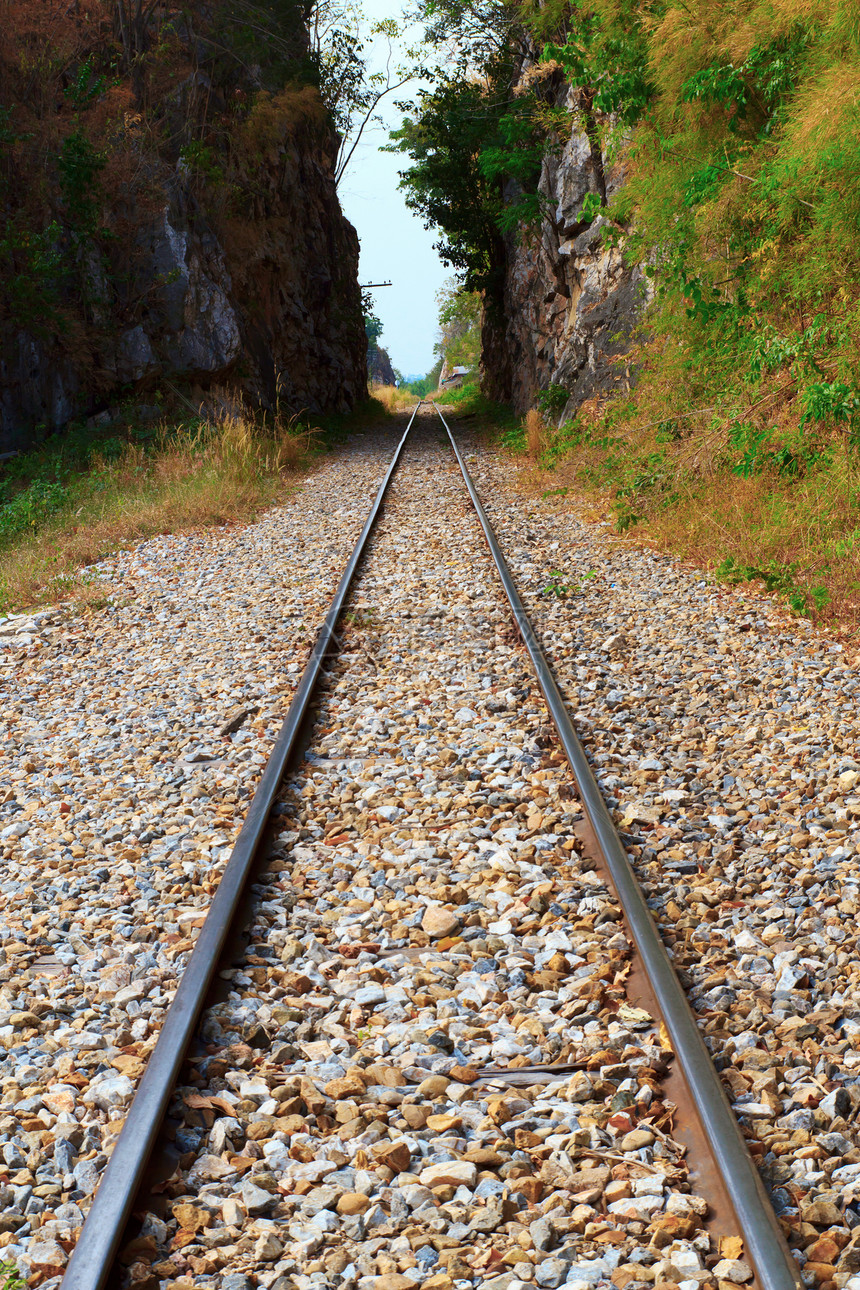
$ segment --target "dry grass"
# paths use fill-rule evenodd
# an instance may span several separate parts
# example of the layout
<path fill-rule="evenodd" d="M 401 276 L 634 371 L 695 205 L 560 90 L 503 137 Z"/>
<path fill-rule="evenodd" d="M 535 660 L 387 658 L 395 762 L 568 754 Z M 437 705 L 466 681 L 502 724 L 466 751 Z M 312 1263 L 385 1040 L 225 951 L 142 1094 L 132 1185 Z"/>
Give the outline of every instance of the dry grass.
<path fill-rule="evenodd" d="M 525 420 L 525 439 L 527 452 L 532 461 L 536 461 L 545 447 L 547 430 L 543 418 L 539 410 L 533 408 L 527 412 Z"/>
<path fill-rule="evenodd" d="M 116 550 L 153 535 L 250 520 L 264 508 L 284 498 L 309 460 L 315 433 L 292 426 L 259 427 L 240 415 L 225 415 L 219 421 L 199 423 L 192 429 L 162 429 L 156 449 L 130 444 L 113 460 L 94 458 L 88 471 L 67 482 L 61 505 L 31 532 L 7 533 L 0 548 L 0 610 L 89 594 L 86 568 Z"/>
<path fill-rule="evenodd" d="M 392 386 L 373 384 L 371 392 L 372 398 L 380 402 L 387 413 L 392 414 L 414 406 L 418 400 L 410 391 Z"/>
<path fill-rule="evenodd" d="M 609 435 L 597 420 L 578 441 L 565 446 L 554 466 L 552 437 L 544 446 L 543 455 L 524 476 L 529 487 L 543 493 L 566 490 L 579 495 L 589 510 L 614 519 L 621 531 L 708 569 L 730 582 L 751 582 L 774 593 L 785 605 L 822 623 L 847 629 L 853 634 L 860 630 L 860 456 L 834 433 L 821 460 L 795 474 L 781 475 L 776 466 L 758 468 L 746 477 L 733 471 L 723 428 L 691 434 L 689 439 L 666 443 L 653 429 L 636 429 L 622 420 Z"/>

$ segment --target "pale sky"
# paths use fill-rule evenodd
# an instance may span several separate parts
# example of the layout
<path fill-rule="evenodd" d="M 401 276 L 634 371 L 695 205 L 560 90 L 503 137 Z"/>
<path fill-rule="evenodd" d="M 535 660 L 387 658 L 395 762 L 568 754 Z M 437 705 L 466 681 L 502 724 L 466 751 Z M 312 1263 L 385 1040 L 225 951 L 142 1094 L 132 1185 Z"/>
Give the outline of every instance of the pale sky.
<path fill-rule="evenodd" d="M 437 333 L 436 291 L 452 273 L 440 260 L 432 245 L 439 235 L 423 228 L 422 221 L 408 210 L 398 186 L 398 170 L 406 169 L 410 161 L 405 155 L 381 153 L 378 149 L 388 142 L 387 130 L 377 126 L 367 128 L 339 187 L 340 202 L 347 217 L 357 229 L 361 245 L 360 278 L 361 283 L 391 281 L 393 285 L 374 292 L 375 310 L 384 327 L 380 343 L 388 350 L 393 365 L 405 375 L 424 375 L 437 361 L 433 349 Z M 362 9 L 370 22 L 396 15 L 398 0 L 363 0 Z M 400 125 L 401 115 L 388 99 L 382 103 L 388 129 Z M 412 98 L 416 88 L 410 84 L 390 96 L 398 101 Z"/>

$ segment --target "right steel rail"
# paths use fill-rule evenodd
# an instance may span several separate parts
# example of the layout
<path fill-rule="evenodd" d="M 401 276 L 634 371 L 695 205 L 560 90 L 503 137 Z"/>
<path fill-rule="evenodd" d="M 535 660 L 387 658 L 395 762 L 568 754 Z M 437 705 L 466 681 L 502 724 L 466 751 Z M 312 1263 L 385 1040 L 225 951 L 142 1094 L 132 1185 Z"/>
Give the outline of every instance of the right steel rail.
<path fill-rule="evenodd" d="M 788 1246 L 760 1176 L 748 1150 L 716 1070 L 595 779 L 548 662 L 532 626 L 498 542 L 450 428 L 438 406 L 434 405 L 445 427 L 521 635 L 577 783 L 582 805 L 597 839 L 623 909 L 638 952 L 657 999 L 676 1054 L 682 1066 L 701 1125 L 719 1169 L 761 1290 L 805 1290 L 800 1270 Z"/>
<path fill-rule="evenodd" d="M 61 1290 L 100 1290 L 105 1284 L 153 1147 L 157 1139 L 181 1067 L 266 828 L 284 774 L 294 750 L 357 567 L 421 402 L 417 403 L 380 486 L 364 526 L 352 552 L 287 713 L 204 922 L 173 999 L 61 1283 Z"/>

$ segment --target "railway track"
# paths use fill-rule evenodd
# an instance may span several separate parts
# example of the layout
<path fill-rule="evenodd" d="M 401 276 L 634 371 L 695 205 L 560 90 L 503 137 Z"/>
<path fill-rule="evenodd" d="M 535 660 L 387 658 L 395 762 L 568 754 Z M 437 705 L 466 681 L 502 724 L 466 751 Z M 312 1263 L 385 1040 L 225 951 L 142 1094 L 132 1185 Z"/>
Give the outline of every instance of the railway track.
<path fill-rule="evenodd" d="M 783 1290 L 803 1284 L 721 1087 L 455 441 L 437 408 L 446 443 L 420 419 L 419 443 L 409 442 L 417 408 L 384 478 L 320 633 L 63 1278 L 63 1290 L 95 1290 L 107 1283 L 119 1251 L 132 1285 L 220 1284 L 227 1274 L 248 1285 L 468 1286 L 637 1284 L 637 1268 L 666 1283 L 739 1283 Z M 383 670 L 386 702 L 411 735 L 397 744 L 384 719 L 349 724 Z M 223 957 L 250 879 L 254 881 L 250 949 L 238 970 Z M 142 1193 L 148 1159 L 166 1133 L 180 1156 L 171 1178 Z M 427 760 L 447 813 L 424 810 Z M 320 707 L 305 764 L 296 764 L 312 703 Z M 511 615 L 531 661 L 512 650 Z M 573 772 L 583 812 L 571 801 L 565 759 Z M 218 970 L 228 995 L 216 1001 L 211 992 Z"/>

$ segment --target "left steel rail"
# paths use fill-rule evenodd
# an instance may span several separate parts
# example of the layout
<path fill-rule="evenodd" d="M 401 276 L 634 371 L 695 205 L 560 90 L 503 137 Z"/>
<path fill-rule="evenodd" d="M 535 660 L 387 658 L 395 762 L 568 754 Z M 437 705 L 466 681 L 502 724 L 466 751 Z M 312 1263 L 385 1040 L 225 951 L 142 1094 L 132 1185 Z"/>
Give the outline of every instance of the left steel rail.
<path fill-rule="evenodd" d="M 159 1135 L 176 1082 L 250 874 L 282 780 L 293 753 L 340 616 L 358 566 L 421 403 L 419 402 L 397 447 L 345 569 L 283 723 L 179 985 L 101 1181 L 59 1290 L 102 1290 L 109 1275 L 150 1156 Z"/>

